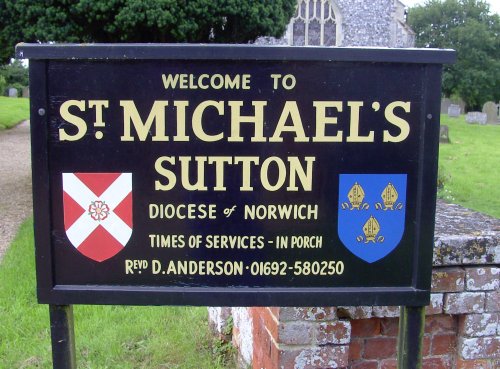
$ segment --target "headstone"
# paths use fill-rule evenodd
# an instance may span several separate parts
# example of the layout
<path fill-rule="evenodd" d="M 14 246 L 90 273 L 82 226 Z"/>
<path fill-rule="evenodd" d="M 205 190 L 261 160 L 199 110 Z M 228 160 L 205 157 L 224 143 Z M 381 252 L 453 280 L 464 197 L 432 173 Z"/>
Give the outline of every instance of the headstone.
<path fill-rule="evenodd" d="M 450 143 L 449 134 L 449 129 L 447 125 L 440 125 L 440 129 L 439 140 L 440 143 Z"/>
<path fill-rule="evenodd" d="M 13 98 L 17 98 L 18 96 L 18 92 L 16 88 L 9 88 L 8 91 L 8 96 Z"/>
<path fill-rule="evenodd" d="M 498 123 L 499 118 L 498 115 L 498 105 L 493 102 L 489 101 L 490 102 L 487 102 L 483 105 L 482 112 L 486 114 L 487 118 L 486 123 L 489 124 L 494 124 Z"/>
<path fill-rule="evenodd" d="M 450 106 L 448 108 L 448 116 L 451 117 L 459 117 L 461 110 L 460 106 L 455 104 L 450 104 Z"/>
<path fill-rule="evenodd" d="M 470 124 L 474 124 L 477 123 L 483 125 L 485 125 L 487 120 L 487 116 L 485 113 L 479 112 L 468 112 L 466 116 L 466 122 Z"/>
<path fill-rule="evenodd" d="M 466 109 L 466 105 L 464 101 L 459 97 L 456 97 L 451 99 L 452 104 L 458 105 L 460 107 L 461 111 L 461 112 L 465 113 Z"/>
<path fill-rule="evenodd" d="M 443 98 L 441 101 L 441 114 L 446 114 L 448 113 L 448 109 L 449 107 L 452 103 L 450 99 L 448 98 Z"/>
<path fill-rule="evenodd" d="M 24 98 L 28 98 L 30 97 L 29 88 L 30 87 L 26 87 L 22 89 L 22 97 Z"/>

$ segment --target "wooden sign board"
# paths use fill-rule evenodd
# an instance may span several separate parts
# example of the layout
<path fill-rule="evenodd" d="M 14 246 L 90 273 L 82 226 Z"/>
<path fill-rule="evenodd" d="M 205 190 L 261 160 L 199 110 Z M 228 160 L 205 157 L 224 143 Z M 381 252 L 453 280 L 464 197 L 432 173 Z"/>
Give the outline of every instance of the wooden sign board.
<path fill-rule="evenodd" d="M 442 63 L 453 61 L 452 51 L 426 50 L 259 47 L 253 46 L 148 45 L 20 45 L 16 55 L 30 59 L 31 115 L 36 258 L 39 302 L 54 304 L 211 305 L 238 306 L 425 305 L 429 302 L 435 207 L 441 76 Z"/>

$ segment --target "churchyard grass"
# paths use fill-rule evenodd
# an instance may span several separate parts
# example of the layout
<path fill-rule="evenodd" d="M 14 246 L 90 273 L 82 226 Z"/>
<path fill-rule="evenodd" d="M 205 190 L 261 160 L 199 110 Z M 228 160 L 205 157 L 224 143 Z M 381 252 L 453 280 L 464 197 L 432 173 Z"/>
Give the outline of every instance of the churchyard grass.
<path fill-rule="evenodd" d="M 0 130 L 10 128 L 20 122 L 24 120 L 29 119 L 29 99 L 25 98 L 12 98 L 0 96 Z"/>
<path fill-rule="evenodd" d="M 439 190 L 438 196 L 447 201 L 500 218 L 500 187 L 498 183 L 500 176 L 500 125 L 476 125 L 467 124 L 463 115 L 457 118 L 451 118 L 446 115 L 441 115 L 441 124 L 448 125 L 451 144 L 440 144 L 440 156 L 439 160 L 440 172 L 440 177 L 444 179 L 444 188 Z"/>
<path fill-rule="evenodd" d="M 211 369 L 234 368 L 234 362 L 224 363 L 224 346 L 210 338 L 207 322 L 207 310 L 203 307 L 135 307 L 113 306 L 90 306 L 76 305 L 74 309 L 77 360 L 78 368 L 87 369 L 190 369 L 207 368 Z M 17 368 L 29 369 L 51 367 L 50 325 L 47 305 L 38 305 L 35 296 L 35 274 L 33 242 L 33 222 L 29 219 L 21 227 L 15 239 L 0 265 L 0 369 Z"/>

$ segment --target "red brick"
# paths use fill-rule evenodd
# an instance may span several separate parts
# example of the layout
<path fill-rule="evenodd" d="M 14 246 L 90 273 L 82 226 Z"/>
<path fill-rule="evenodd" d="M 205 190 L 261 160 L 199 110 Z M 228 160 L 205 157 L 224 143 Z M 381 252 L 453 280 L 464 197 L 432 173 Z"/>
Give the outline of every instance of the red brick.
<path fill-rule="evenodd" d="M 476 291 L 497 290 L 500 286 L 500 268 L 496 267 L 480 267 L 476 268 L 466 268 L 466 286 L 467 290 L 472 291 Z"/>
<path fill-rule="evenodd" d="M 268 307 L 267 309 L 272 313 L 277 320 L 279 320 L 279 314 L 280 308 L 278 307 Z"/>
<path fill-rule="evenodd" d="M 265 367 L 259 367 L 253 366 L 253 369 L 273 369 L 277 367 L 280 368 L 295 368 L 295 361 L 297 357 L 301 354 L 302 350 L 298 349 L 300 350 L 280 350 L 279 366 L 274 366 L 269 368 Z"/>
<path fill-rule="evenodd" d="M 449 358 L 444 357 L 440 357 L 438 358 L 425 358 L 423 359 L 422 368 L 425 369 L 452 369 L 451 363 Z"/>
<path fill-rule="evenodd" d="M 372 318 L 373 314 L 373 308 L 370 306 L 352 306 L 348 307 L 337 307 L 337 314 L 338 318 L 361 319 L 367 319 Z"/>
<path fill-rule="evenodd" d="M 362 339 L 353 339 L 355 340 L 351 340 L 349 347 L 349 361 L 353 361 L 361 359 L 364 346 L 364 340 Z"/>
<path fill-rule="evenodd" d="M 381 369 L 397 369 L 397 359 L 389 359 L 381 361 L 380 368 Z"/>
<path fill-rule="evenodd" d="M 488 369 L 492 368 L 489 360 L 464 360 L 458 359 L 456 365 L 457 365 L 457 369 Z"/>
<path fill-rule="evenodd" d="M 394 337 L 398 335 L 399 327 L 399 319 L 395 318 L 386 318 L 381 320 L 381 335 L 388 336 L 394 336 Z"/>
<path fill-rule="evenodd" d="M 492 336 L 496 336 L 499 323 L 499 313 L 484 313 L 482 314 L 472 314 L 464 315 L 460 316 L 459 323 L 459 331 L 460 335 L 469 337 Z"/>
<path fill-rule="evenodd" d="M 500 358 L 500 337 L 486 337 L 472 338 L 462 339 L 460 343 L 459 352 L 462 358 L 467 360 L 476 359 L 487 359 Z"/>
<path fill-rule="evenodd" d="M 279 324 L 278 333 L 278 337 L 277 342 L 281 344 L 296 345 L 304 345 L 311 344 L 313 340 L 314 327 L 311 323 L 303 322 L 287 322 Z"/>
<path fill-rule="evenodd" d="M 400 313 L 400 307 L 398 306 L 374 306 L 373 309 L 373 315 L 374 317 L 387 318 L 399 317 Z"/>
<path fill-rule="evenodd" d="M 461 293 L 450 293 L 445 295 L 444 304 L 444 312 L 448 314 L 454 314 L 481 313 L 484 311 L 485 303 L 485 292 L 463 292 Z"/>
<path fill-rule="evenodd" d="M 380 323 L 380 319 L 376 318 L 368 319 L 355 320 L 351 321 L 351 333 L 352 337 L 371 337 L 380 335 L 381 330 Z"/>
<path fill-rule="evenodd" d="M 431 296 L 430 303 L 426 308 L 426 312 L 425 310 L 426 315 L 433 315 L 442 314 L 443 312 L 443 306 L 444 294 L 442 293 L 432 293 Z"/>
<path fill-rule="evenodd" d="M 255 312 L 255 317 L 260 320 L 275 340 L 278 340 L 278 323 L 275 319 L 274 315 L 266 308 L 262 307 L 257 307 L 253 308 Z"/>
<path fill-rule="evenodd" d="M 300 361 L 300 368 L 306 369 L 329 368 L 344 368 L 348 366 L 348 346 L 322 346 L 324 347 L 319 347 L 300 350 L 287 351 L 283 350 L 281 352 L 279 364 L 272 367 L 266 367 L 266 369 L 283 368 L 294 368 L 298 367 L 297 362 Z"/>
<path fill-rule="evenodd" d="M 350 365 L 350 369 L 378 369 L 378 361 L 360 361 L 353 363 Z"/>
<path fill-rule="evenodd" d="M 456 334 L 439 334 L 432 337 L 432 342 L 431 355 L 445 355 L 450 354 L 454 352 L 456 348 Z"/>
<path fill-rule="evenodd" d="M 465 273 L 464 269 L 455 267 L 453 268 L 440 268 L 434 269 L 432 273 L 432 277 L 431 288 L 432 292 L 459 292 L 464 291 L 465 287 Z"/>
<path fill-rule="evenodd" d="M 455 317 L 448 315 L 437 315 L 431 316 L 426 317 L 425 326 L 425 332 L 434 334 L 437 333 L 442 333 L 449 332 L 447 333 L 456 332 L 457 323 Z"/>
<path fill-rule="evenodd" d="M 351 337 L 351 325 L 349 321 L 335 321 L 331 322 L 324 322 L 318 323 L 317 327 L 316 340 L 317 344 L 321 345 L 328 344 L 349 344 Z"/>
<path fill-rule="evenodd" d="M 329 320 L 337 320 L 336 307 L 281 307 L 280 310 L 279 317 L 280 321 L 287 321 L 304 320 L 308 321 Z"/>
<path fill-rule="evenodd" d="M 382 359 L 391 358 L 395 356 L 397 349 L 397 338 L 379 337 L 376 338 L 372 338 L 365 341 L 365 347 L 363 357 L 366 359 Z"/>
<path fill-rule="evenodd" d="M 492 292 L 487 292 L 486 295 L 486 311 L 489 312 L 499 312 L 500 310 L 500 291 L 496 291 Z"/>
<path fill-rule="evenodd" d="M 260 317 L 261 308 L 250 308 L 250 314 L 252 318 L 253 330 L 253 345 L 254 343 L 253 351 L 252 364 L 254 369 L 269 368 L 275 368 L 278 363 L 279 354 L 277 348 L 272 341 L 270 336 L 264 325 L 263 321 Z"/>
<path fill-rule="evenodd" d="M 423 356 L 428 356 L 430 355 L 431 343 L 431 336 L 424 336 L 423 341 L 423 351 L 422 349 Z"/>

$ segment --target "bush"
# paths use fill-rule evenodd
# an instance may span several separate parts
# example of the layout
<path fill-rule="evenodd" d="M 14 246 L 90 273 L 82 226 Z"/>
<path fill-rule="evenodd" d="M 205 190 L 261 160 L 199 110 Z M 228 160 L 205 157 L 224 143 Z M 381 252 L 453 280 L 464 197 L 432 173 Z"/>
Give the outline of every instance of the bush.
<path fill-rule="evenodd" d="M 0 74 L 0 96 L 5 95 L 7 84 L 6 79 L 2 76 Z"/>
<path fill-rule="evenodd" d="M 27 87 L 29 84 L 28 69 L 24 67 L 22 63 L 18 60 L 15 60 L 13 63 L 6 65 L 0 67 L 0 78 L 3 77 L 8 87 L 14 87 L 22 91 L 22 88 Z"/>
<path fill-rule="evenodd" d="M 445 167 L 440 165 L 438 169 L 437 186 L 437 197 L 444 200 L 448 202 L 454 202 L 455 198 L 448 187 L 451 180 L 451 176 L 448 171 L 443 168 Z"/>

